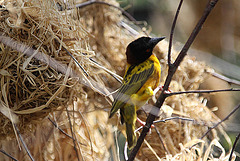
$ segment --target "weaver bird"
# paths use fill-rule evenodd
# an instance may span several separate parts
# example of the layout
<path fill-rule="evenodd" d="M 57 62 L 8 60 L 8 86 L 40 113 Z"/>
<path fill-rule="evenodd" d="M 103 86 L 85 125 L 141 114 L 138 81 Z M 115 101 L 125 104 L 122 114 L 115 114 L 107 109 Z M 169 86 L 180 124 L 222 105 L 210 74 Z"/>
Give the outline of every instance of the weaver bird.
<path fill-rule="evenodd" d="M 146 103 L 153 95 L 154 89 L 158 87 L 160 81 L 161 71 L 161 67 L 159 61 L 156 56 L 152 54 L 153 49 L 159 41 L 163 40 L 166 37 L 154 38 L 146 37 L 142 37 L 135 40 L 128 45 L 126 51 L 127 61 L 127 65 L 123 81 L 121 86 L 117 92 L 113 102 L 109 117 L 110 119 L 120 108 L 121 122 L 126 124 L 126 130 L 128 146 L 131 150 L 136 143 L 136 136 L 134 132 L 135 128 L 135 124 L 137 119 L 136 111 Z"/>

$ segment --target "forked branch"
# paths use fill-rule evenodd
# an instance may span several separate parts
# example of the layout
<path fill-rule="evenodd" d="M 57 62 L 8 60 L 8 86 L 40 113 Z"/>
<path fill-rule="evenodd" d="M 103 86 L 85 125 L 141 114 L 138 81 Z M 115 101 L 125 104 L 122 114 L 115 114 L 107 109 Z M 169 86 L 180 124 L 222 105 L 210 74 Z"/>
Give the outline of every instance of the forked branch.
<path fill-rule="evenodd" d="M 184 46 L 180 52 L 178 56 L 173 64 L 169 66 L 168 74 L 162 91 L 155 105 L 157 107 L 159 111 L 161 107 L 167 96 L 165 91 L 168 89 L 173 76 L 177 69 L 180 64 L 183 60 L 186 55 L 188 50 L 192 44 L 202 27 L 209 14 L 212 10 L 218 1 L 219 0 L 210 0 L 207 5 L 201 18 L 198 22 Z M 150 112 L 149 116 L 147 118 L 146 123 L 141 133 L 140 137 L 139 137 L 136 145 L 133 149 L 129 157 L 128 161 L 133 161 L 143 142 L 151 126 L 156 118 L 157 117 Z M 181 4 L 182 3 L 179 3 L 179 7 Z"/>
<path fill-rule="evenodd" d="M 230 89 L 226 89 L 212 90 L 196 90 L 186 91 L 182 91 L 176 92 L 166 93 L 167 96 L 177 95 L 182 94 L 186 94 L 201 93 L 215 93 L 220 92 L 235 91 L 240 91 L 240 89 L 238 88 L 228 88 Z"/>
<path fill-rule="evenodd" d="M 229 119 L 229 117 L 235 113 L 240 107 L 240 104 L 238 104 L 226 117 L 212 127 L 208 129 L 209 130 L 205 133 L 204 134 L 200 139 L 203 139 L 211 130 L 215 128 L 220 124 L 228 119 Z"/>

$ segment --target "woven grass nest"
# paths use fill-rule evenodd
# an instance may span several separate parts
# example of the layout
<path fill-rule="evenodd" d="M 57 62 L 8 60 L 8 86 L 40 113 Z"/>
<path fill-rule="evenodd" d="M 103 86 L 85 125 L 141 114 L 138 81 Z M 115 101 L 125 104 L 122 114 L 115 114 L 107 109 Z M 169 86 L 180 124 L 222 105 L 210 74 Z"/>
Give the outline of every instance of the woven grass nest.
<path fill-rule="evenodd" d="M 0 55 L 0 78 L 1 82 L 0 101 L 0 146 L 4 150 L 10 152 L 13 147 L 17 147 L 13 125 L 16 124 L 21 133 L 24 134 L 29 149 L 38 160 L 78 160 L 71 139 L 62 134 L 49 122 L 48 117 L 56 121 L 58 125 L 68 133 L 74 132 L 75 137 L 78 141 L 78 152 L 82 160 L 105 160 L 111 157 L 115 160 L 122 159 L 122 154 L 118 154 L 116 147 L 123 149 L 115 140 L 116 130 L 122 130 L 123 126 L 119 124 L 119 119 L 116 115 L 113 119 L 108 120 L 108 112 L 111 107 L 112 96 L 108 94 L 117 89 L 120 85 L 115 78 L 122 79 L 116 74 L 123 75 L 125 67 L 125 49 L 127 44 L 138 37 L 144 35 L 139 28 L 131 28 L 132 24 L 122 16 L 120 11 L 107 5 L 94 4 L 78 9 L 74 8 L 67 10 L 59 11 L 64 8 L 83 3 L 83 1 L 68 1 L 67 5 L 61 1 L 35 0 L 29 0 L 24 2 L 7 0 L 1 3 L 0 14 L 0 30 L 1 34 Z M 199 158 L 207 159 L 227 160 L 228 156 L 218 141 L 218 133 L 223 134 L 226 140 L 230 142 L 222 127 L 215 129 L 204 140 L 199 139 L 211 125 L 220 120 L 207 108 L 205 99 L 197 94 L 179 95 L 169 97 L 164 104 L 159 119 L 163 119 L 174 116 L 190 118 L 196 120 L 193 122 L 189 121 L 173 120 L 155 124 L 160 134 L 153 129 L 146 139 L 136 159 L 145 160 L 195 160 Z M 181 64 L 176 73 L 170 86 L 171 91 L 182 91 L 198 89 L 200 85 L 208 75 L 205 71 L 209 69 L 204 63 L 196 61 L 194 58 L 187 56 Z M 167 76 L 167 49 L 168 43 L 163 40 L 154 50 L 162 65 L 162 71 L 161 85 Z M 21 151 L 15 150 L 12 154 L 17 158 L 23 159 L 27 156 Z M 222 151 L 219 156 L 213 156 L 213 146 L 218 146 Z M 68 52 L 72 54 L 82 66 L 83 70 L 74 62 Z M 140 111 L 137 115 L 143 120 L 147 119 L 145 113 Z M 105 0 L 105 2 L 118 6 L 117 1 Z M 173 51 L 173 59 L 177 57 L 177 52 Z M 187 149 L 195 144 L 199 144 L 191 149 Z M 4 161 L 8 157 L 4 156 L 0 158 Z M 73 125 L 69 126 L 69 118 Z M 153 100 L 148 103 L 153 105 Z M 9 140 L 5 138 L 13 138 Z"/>

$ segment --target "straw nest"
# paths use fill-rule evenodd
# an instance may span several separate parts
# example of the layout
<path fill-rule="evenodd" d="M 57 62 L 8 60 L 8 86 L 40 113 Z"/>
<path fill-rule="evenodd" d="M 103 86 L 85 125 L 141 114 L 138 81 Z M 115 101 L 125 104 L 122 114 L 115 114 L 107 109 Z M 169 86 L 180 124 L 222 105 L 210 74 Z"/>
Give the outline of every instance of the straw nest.
<path fill-rule="evenodd" d="M 5 139 L 14 136 L 13 123 L 25 137 L 25 141 L 34 158 L 49 160 L 76 160 L 77 156 L 73 147 L 77 148 L 79 158 L 87 160 L 105 160 L 111 157 L 115 159 L 122 158 L 117 152 L 113 134 L 116 129 L 114 125 L 119 123 L 117 116 L 108 122 L 108 114 L 113 98 L 108 94 L 116 89 L 120 85 L 112 75 L 120 79 L 122 78 L 115 74 L 123 75 L 125 67 L 125 49 L 127 44 L 143 34 L 137 27 L 130 27 L 130 22 L 123 18 L 120 11 L 107 5 L 99 4 L 94 4 L 78 9 L 62 10 L 66 7 L 70 8 L 75 4 L 82 4 L 84 1 L 69 1 L 66 5 L 62 1 L 30 0 L 24 2 L 7 0 L 2 2 L 0 12 L 0 25 L 1 39 L 0 62 L 1 86 L 0 99 L 1 103 L 0 114 L 0 136 L 2 149 L 10 153 L 19 159 L 28 157 L 21 151 L 16 150 L 11 153 L 11 149 L 18 146 L 15 139 L 10 141 Z M 219 147 L 223 151 L 215 159 L 228 159 L 227 155 L 219 143 L 217 130 L 213 130 L 204 140 L 197 139 L 211 126 L 219 120 L 206 106 L 206 100 L 197 94 L 171 96 L 167 99 L 161 111 L 160 119 L 175 116 L 190 118 L 196 121 L 188 121 L 172 120 L 155 124 L 158 131 L 154 130 L 147 137 L 137 157 L 140 160 L 157 160 L 161 158 L 165 160 L 194 160 L 198 158 L 214 159 L 212 145 Z M 171 91 L 183 91 L 197 89 L 207 75 L 204 70 L 208 69 L 204 63 L 198 62 L 187 56 L 181 64 L 176 73 L 170 86 Z M 162 66 L 162 75 L 161 84 L 165 80 L 167 73 L 167 42 L 163 41 L 155 48 L 154 52 L 158 57 Z M 46 116 L 55 122 L 61 128 L 77 140 L 75 146 L 67 136 L 60 133 L 49 121 Z M 84 72 L 74 61 L 67 52 L 71 52 L 85 70 Z M 118 6 L 116 1 L 106 0 L 105 2 Z M 138 116 L 143 120 L 147 117 L 140 111 Z M 197 143 L 199 144 L 190 150 L 187 148 Z M 177 52 L 172 52 L 173 59 L 177 57 Z M 224 131 L 220 128 L 221 133 L 228 139 Z M 118 125 L 118 129 L 122 129 L 123 125 Z M 3 160 L 8 157 L 2 156 Z M 149 104 L 153 104 L 150 100 Z"/>

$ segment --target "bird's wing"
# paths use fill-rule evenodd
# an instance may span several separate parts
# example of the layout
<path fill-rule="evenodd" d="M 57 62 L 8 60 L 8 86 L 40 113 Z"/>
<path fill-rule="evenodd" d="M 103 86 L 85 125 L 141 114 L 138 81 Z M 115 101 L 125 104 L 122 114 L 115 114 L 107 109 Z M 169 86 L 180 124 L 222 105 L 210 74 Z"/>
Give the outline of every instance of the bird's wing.
<path fill-rule="evenodd" d="M 144 84 L 152 74 L 154 70 L 154 63 L 150 61 L 146 64 L 145 65 L 141 64 L 140 65 L 130 66 L 126 72 L 125 76 L 124 77 L 123 83 L 119 89 L 115 97 L 110 114 L 109 118 L 111 118 L 116 111 L 124 106 L 130 98 L 132 94 L 135 94 Z"/>

